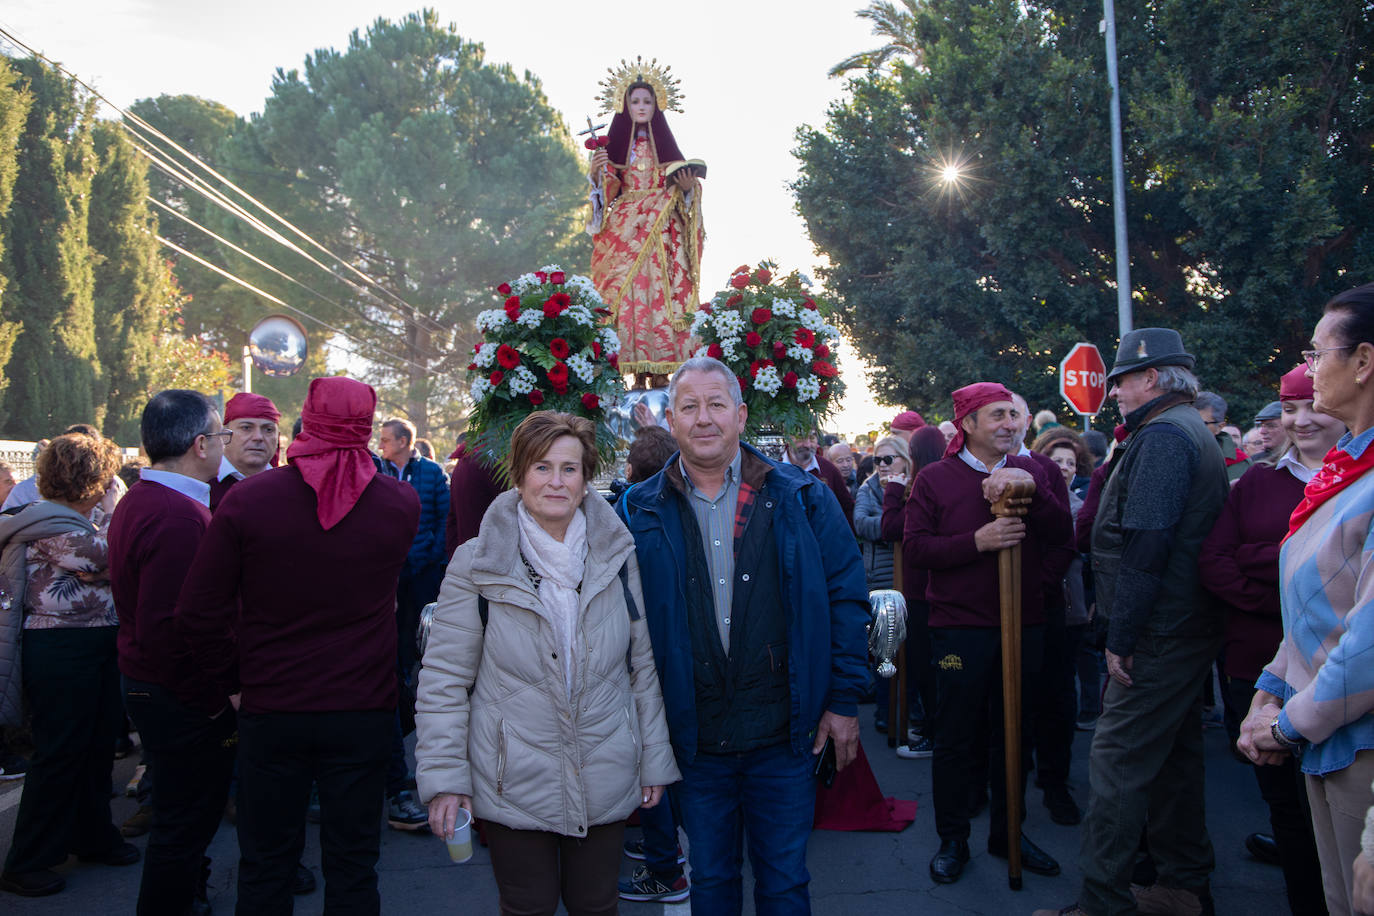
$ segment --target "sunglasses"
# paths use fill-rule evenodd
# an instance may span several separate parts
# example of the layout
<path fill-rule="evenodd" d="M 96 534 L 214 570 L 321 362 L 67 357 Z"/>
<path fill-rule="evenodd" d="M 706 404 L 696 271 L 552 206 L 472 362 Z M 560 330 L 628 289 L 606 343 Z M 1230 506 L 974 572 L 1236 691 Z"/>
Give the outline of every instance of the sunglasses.
<path fill-rule="evenodd" d="M 879 456 L 875 456 L 874 461 L 876 465 L 886 466 L 891 465 L 895 460 L 900 460 L 900 456 L 892 455 L 883 455 Z"/>

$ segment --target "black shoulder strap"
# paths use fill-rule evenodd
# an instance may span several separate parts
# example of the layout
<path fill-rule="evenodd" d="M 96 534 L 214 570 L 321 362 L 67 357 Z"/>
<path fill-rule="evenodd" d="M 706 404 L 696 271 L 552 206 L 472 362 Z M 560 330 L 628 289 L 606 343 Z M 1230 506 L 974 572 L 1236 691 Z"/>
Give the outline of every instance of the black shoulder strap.
<path fill-rule="evenodd" d="M 619 575 L 627 609 L 631 621 L 636 621 L 640 619 L 640 613 L 636 603 L 631 592 L 628 579 L 628 561 L 620 568 Z"/>
<path fill-rule="evenodd" d="M 478 599 L 478 607 L 480 622 L 484 631 L 488 622 L 489 614 L 489 603 L 487 598 L 479 592 Z"/>

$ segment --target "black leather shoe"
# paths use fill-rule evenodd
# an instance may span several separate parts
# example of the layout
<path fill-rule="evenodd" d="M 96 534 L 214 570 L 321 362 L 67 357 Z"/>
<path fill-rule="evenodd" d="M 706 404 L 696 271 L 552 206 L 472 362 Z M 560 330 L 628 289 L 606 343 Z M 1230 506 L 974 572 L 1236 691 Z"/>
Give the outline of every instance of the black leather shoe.
<path fill-rule="evenodd" d="M 291 889 L 292 895 L 305 895 L 313 893 L 317 888 L 316 880 L 312 872 L 302 864 L 298 863 Z"/>
<path fill-rule="evenodd" d="M 1074 800 L 1065 786 L 1059 785 L 1047 787 L 1043 790 L 1043 801 L 1050 814 L 1052 820 L 1057 824 L 1070 826 L 1079 824 L 1082 820 L 1082 811 Z"/>
<path fill-rule="evenodd" d="M 948 839 L 942 841 L 940 849 L 932 859 L 929 868 L 932 879 L 938 883 L 949 884 L 957 881 L 970 857 L 969 848 L 966 839 Z"/>
<path fill-rule="evenodd" d="M 1058 876 L 1061 870 L 1057 861 L 1022 835 L 1020 839 L 1021 863 L 1024 870 L 1046 876 Z M 998 858 L 1006 859 L 1008 855 L 1006 841 L 990 837 L 987 849 L 989 854 Z"/>
<path fill-rule="evenodd" d="M 23 873 L 5 872 L 0 875 L 0 889 L 22 896 L 35 897 L 50 895 L 62 891 L 65 887 L 65 880 L 51 870 L 43 870 Z"/>
<path fill-rule="evenodd" d="M 112 866 L 128 866 L 139 862 L 141 858 L 140 850 L 134 845 L 127 842 L 121 842 L 113 847 L 106 853 L 95 855 L 78 855 L 79 860 L 84 863 L 101 864 Z"/>
<path fill-rule="evenodd" d="M 1246 849 L 1254 859 L 1265 864 L 1280 865 L 1280 853 L 1273 835 L 1258 833 L 1251 833 L 1245 839 L 1244 844 Z"/>

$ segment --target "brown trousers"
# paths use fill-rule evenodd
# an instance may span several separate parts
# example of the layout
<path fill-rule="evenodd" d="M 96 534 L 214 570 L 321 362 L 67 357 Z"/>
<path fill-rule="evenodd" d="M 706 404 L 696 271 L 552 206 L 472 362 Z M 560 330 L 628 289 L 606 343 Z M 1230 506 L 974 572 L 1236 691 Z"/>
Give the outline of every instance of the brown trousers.
<path fill-rule="evenodd" d="M 515 830 L 487 820 L 485 830 L 500 898 L 500 910 L 503 916 L 551 916 L 557 911 L 560 896 L 569 916 L 600 916 L 618 913 L 618 879 L 623 851 L 624 822 L 591 827 L 585 840 L 537 830 Z"/>

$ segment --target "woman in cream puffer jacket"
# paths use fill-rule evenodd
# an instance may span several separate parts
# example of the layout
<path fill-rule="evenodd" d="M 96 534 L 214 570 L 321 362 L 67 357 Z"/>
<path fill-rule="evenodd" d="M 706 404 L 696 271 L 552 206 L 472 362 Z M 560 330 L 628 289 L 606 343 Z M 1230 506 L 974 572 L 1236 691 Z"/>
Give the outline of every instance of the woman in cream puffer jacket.
<path fill-rule="evenodd" d="M 594 826 L 622 823 L 644 800 L 647 788 L 665 786 L 681 778 L 671 748 L 647 627 L 637 609 L 633 620 L 625 599 L 626 584 L 638 610 L 644 606 L 633 540 L 610 506 L 592 489 L 583 500 L 587 548 L 573 640 L 575 667 L 566 671 L 553 616 L 544 608 L 520 548 L 519 492 L 510 489 L 495 500 L 483 518 L 479 535 L 456 550 L 443 583 L 424 656 L 416 708 L 416 777 L 423 803 L 442 793 L 470 797 L 474 817 L 503 827 L 582 840 Z M 479 593 L 488 600 L 488 615 L 484 629 L 479 610 Z M 617 839 L 613 865 L 617 869 L 621 850 Z M 499 884 L 502 871 L 493 848 Z"/>

